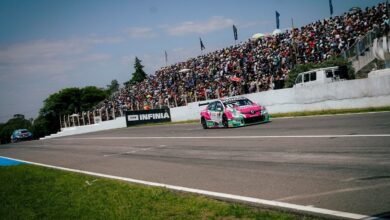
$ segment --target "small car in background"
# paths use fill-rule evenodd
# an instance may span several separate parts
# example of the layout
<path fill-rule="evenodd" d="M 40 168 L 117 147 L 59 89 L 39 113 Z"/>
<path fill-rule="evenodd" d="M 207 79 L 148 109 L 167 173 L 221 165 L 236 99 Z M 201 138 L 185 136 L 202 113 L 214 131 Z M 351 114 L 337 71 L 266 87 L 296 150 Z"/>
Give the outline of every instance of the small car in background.
<path fill-rule="evenodd" d="M 269 122 L 270 116 L 267 110 L 264 106 L 259 105 L 244 97 L 235 97 L 233 98 L 221 99 L 207 103 L 198 104 L 199 106 L 206 105 L 208 106 L 200 113 L 201 119 L 201 124 L 204 129 L 211 128 L 217 128 L 222 127 L 226 128 L 231 127 L 237 127 L 260 123 Z"/>
<path fill-rule="evenodd" d="M 31 140 L 33 139 L 33 135 L 32 134 L 29 130 L 25 129 L 18 129 L 14 131 L 13 132 L 11 136 L 11 142 L 14 143 L 20 141 Z"/>

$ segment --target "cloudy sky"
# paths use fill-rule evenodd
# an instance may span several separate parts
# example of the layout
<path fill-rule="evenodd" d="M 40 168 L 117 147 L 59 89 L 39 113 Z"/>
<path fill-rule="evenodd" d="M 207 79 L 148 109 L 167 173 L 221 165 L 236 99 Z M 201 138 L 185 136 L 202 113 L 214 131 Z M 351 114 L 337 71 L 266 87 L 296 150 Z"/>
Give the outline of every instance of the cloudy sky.
<path fill-rule="evenodd" d="M 15 114 L 20 113 L 29 118 L 36 117 L 46 98 L 51 94 L 67 87 L 82 87 L 92 85 L 105 88 L 114 78 L 122 83 L 130 79 L 135 55 L 141 59 L 147 73 L 151 74 L 165 64 L 164 50 L 168 55 L 168 64 L 172 64 L 201 54 L 199 43 L 200 36 L 208 52 L 234 44 L 232 29 L 233 23 L 238 29 L 239 41 L 245 41 L 255 33 L 269 33 L 275 29 L 275 10 L 279 11 L 281 29 L 290 28 L 292 17 L 296 28 L 330 16 L 328 0 L 202 0 L 194 1 L 172 0 L 157 1 L 113 0 L 0 0 L 0 122 L 5 122 Z M 355 6 L 364 7 L 376 5 L 381 0 L 333 0 L 334 15 L 339 15 Z"/>

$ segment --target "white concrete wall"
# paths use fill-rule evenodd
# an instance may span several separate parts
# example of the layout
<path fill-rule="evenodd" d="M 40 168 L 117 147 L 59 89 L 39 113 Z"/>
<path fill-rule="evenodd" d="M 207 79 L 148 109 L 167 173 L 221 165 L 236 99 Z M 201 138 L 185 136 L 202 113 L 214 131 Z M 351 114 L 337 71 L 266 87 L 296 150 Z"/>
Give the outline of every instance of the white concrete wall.
<path fill-rule="evenodd" d="M 58 137 L 87 133 L 106 130 L 127 127 L 125 117 L 119 117 L 114 120 L 100 122 L 99 124 L 95 124 L 83 126 L 79 126 L 73 127 L 63 128 L 62 131 L 51 135 L 40 139 L 48 139 Z"/>
<path fill-rule="evenodd" d="M 366 79 L 343 81 L 319 85 L 296 88 L 276 90 L 250 94 L 244 96 L 256 102 L 266 106 L 270 113 L 280 113 L 300 111 L 309 111 L 335 109 L 376 107 L 385 106 L 390 106 L 390 69 L 387 71 L 382 71 L 378 74 L 372 74 L 372 76 Z M 125 117 L 121 117 L 114 120 L 102 122 L 98 124 L 83 126 L 67 128 L 57 134 L 53 134 L 42 139 L 65 136 L 126 127 L 126 122 Z M 170 109 L 172 122 L 192 120 L 199 120 L 200 116 L 200 112 L 206 106 L 198 106 L 199 102 L 194 103 L 189 103 L 188 106 L 184 106 Z"/>
<path fill-rule="evenodd" d="M 310 111 L 334 109 L 355 108 L 364 108 L 371 107 L 390 106 L 390 75 L 371 77 L 366 79 L 350 80 L 305 87 L 275 90 L 245 95 L 244 96 L 256 102 L 266 106 L 270 113 L 281 113 L 299 111 Z M 194 120 L 199 119 L 199 115 L 204 106 L 199 107 L 197 103 L 192 103 L 187 106 L 171 109 L 172 119 L 174 121 Z"/>

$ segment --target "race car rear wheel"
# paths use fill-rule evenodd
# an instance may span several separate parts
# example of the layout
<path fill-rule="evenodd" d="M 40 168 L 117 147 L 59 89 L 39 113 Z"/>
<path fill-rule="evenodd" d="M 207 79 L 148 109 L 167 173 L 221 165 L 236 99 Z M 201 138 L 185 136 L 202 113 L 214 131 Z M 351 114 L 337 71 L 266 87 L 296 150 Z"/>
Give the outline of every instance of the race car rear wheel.
<path fill-rule="evenodd" d="M 223 114 L 222 119 L 222 124 L 224 128 L 228 128 L 229 127 L 228 120 L 225 114 L 224 116 Z"/>
<path fill-rule="evenodd" d="M 201 121 L 201 122 L 203 129 L 208 129 L 206 121 L 202 116 Z"/>

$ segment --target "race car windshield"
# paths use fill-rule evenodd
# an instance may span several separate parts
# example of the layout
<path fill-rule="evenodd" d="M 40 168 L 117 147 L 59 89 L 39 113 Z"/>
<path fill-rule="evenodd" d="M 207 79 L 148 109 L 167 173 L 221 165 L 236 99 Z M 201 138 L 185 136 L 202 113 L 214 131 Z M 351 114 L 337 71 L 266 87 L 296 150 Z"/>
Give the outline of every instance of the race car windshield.
<path fill-rule="evenodd" d="M 248 99 L 241 99 L 237 100 L 231 100 L 227 101 L 224 103 L 226 107 L 228 105 L 238 106 L 242 106 L 251 105 L 253 104 L 252 101 L 251 101 Z"/>

